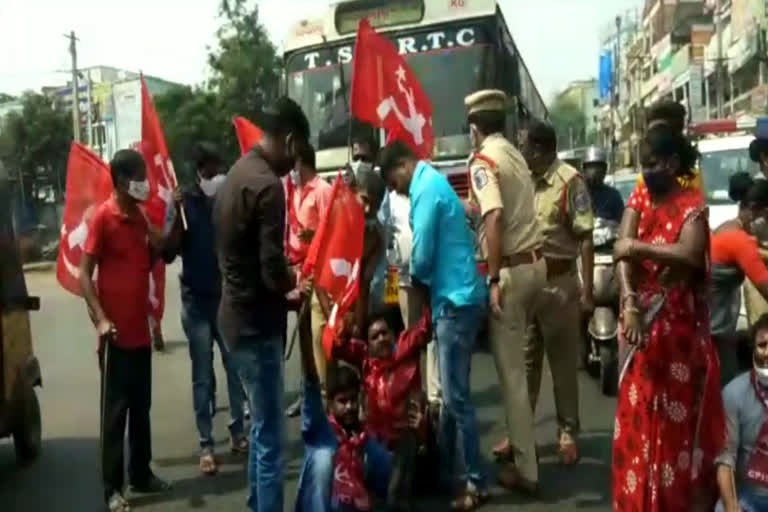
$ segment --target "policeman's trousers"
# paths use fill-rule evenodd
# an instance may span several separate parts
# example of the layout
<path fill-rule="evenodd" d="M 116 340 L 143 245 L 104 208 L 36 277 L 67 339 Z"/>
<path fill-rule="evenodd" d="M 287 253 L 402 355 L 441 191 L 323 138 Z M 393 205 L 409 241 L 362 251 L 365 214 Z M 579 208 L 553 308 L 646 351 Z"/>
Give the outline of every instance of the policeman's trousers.
<path fill-rule="evenodd" d="M 535 450 L 535 433 L 533 412 L 529 396 L 526 374 L 525 352 L 527 329 L 534 319 L 536 300 L 546 282 L 546 265 L 544 259 L 532 263 L 502 269 L 500 275 L 500 288 L 502 296 L 502 315 L 497 315 L 491 310 L 490 315 L 490 345 L 495 361 L 502 392 L 509 442 L 514 451 L 515 465 L 523 477 L 530 482 L 538 482 L 538 469 Z"/>
<path fill-rule="evenodd" d="M 557 419 L 560 432 L 567 432 L 572 435 L 577 434 L 579 429 L 579 418 L 577 361 L 582 340 L 580 294 L 580 287 L 576 271 L 550 278 L 540 292 L 536 301 L 535 320 L 530 327 L 526 352 L 526 363 L 531 407 L 535 410 L 540 390 L 544 353 L 546 353 L 552 375 Z"/>

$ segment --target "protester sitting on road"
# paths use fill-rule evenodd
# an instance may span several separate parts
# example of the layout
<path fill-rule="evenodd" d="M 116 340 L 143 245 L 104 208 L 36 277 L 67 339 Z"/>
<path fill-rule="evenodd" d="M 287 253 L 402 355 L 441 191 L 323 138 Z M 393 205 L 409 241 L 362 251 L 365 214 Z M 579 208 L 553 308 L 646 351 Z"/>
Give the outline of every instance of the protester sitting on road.
<path fill-rule="evenodd" d="M 726 415 L 727 439 L 725 450 L 716 460 L 718 467 L 717 477 L 721 499 L 716 510 L 720 512 L 756 512 L 768 510 L 768 315 L 763 315 L 755 324 L 751 331 L 751 340 L 753 344 L 753 369 L 737 377 L 726 386 L 723 392 L 723 397 Z"/>
<path fill-rule="evenodd" d="M 122 150 L 117 152 L 110 163 L 114 192 L 113 196 L 99 206 L 92 220 L 80 267 L 80 283 L 90 316 L 99 335 L 99 359 L 102 376 L 101 438 L 104 494 L 108 510 L 115 512 L 129 512 L 130 506 L 123 496 L 124 478 L 124 445 L 127 422 L 129 433 L 129 479 L 133 490 L 140 492 L 161 492 L 169 489 L 169 485 L 157 477 L 150 468 L 151 450 L 150 408 L 151 402 L 152 357 L 151 336 L 147 320 L 148 312 L 149 276 L 152 264 L 167 243 L 161 232 L 152 226 L 140 206 L 149 196 L 146 166 L 141 154 L 132 150 Z M 98 266 L 98 282 L 94 282 L 94 269 Z"/>
<path fill-rule="evenodd" d="M 382 499 L 386 496 L 393 458 L 385 446 L 368 435 L 364 424 L 360 419 L 360 379 L 358 373 L 349 366 L 342 365 L 329 375 L 327 386 L 328 410 L 324 408 L 319 381 L 310 340 L 300 337 L 301 357 L 304 374 L 304 400 L 302 410 L 302 436 L 305 447 L 304 458 L 297 489 L 295 512 L 315 512 L 322 511 L 345 512 L 369 512 L 372 507 L 372 495 Z"/>
<path fill-rule="evenodd" d="M 419 160 L 411 149 L 399 140 L 384 148 L 380 157 L 381 174 L 390 188 L 410 197 L 413 238 L 410 266 L 410 275 L 416 286 L 421 287 L 430 298 L 437 344 L 440 378 L 443 394 L 443 409 L 440 415 L 440 433 L 439 437 L 444 483 L 452 488 L 453 480 L 453 463 L 457 451 L 463 455 L 463 472 L 459 480 L 462 487 L 451 505 L 451 509 L 466 511 L 476 509 L 487 497 L 486 478 L 482 468 L 475 412 L 470 399 L 469 381 L 472 353 L 481 325 L 486 319 L 487 289 L 479 274 L 475 260 L 475 253 L 463 205 L 445 177 L 427 163 Z M 463 450 L 456 450 L 457 433 L 463 443 Z"/>
<path fill-rule="evenodd" d="M 710 324 L 713 341 L 717 348 L 720 361 L 721 385 L 724 386 L 739 373 L 738 350 L 736 332 L 741 300 L 740 289 L 746 276 L 755 287 L 762 297 L 768 297 L 768 269 L 760 254 L 755 236 L 762 236 L 768 227 L 766 220 L 768 213 L 768 180 L 754 180 L 745 172 L 732 175 L 729 182 L 729 194 L 732 200 L 740 204 L 738 217 L 724 223 L 713 232 L 710 238 L 712 265 L 711 300 L 711 311 Z"/>
<path fill-rule="evenodd" d="M 283 373 L 283 354 L 287 309 L 285 297 L 296 285 L 296 276 L 289 266 L 284 253 L 285 218 L 285 198 L 283 185 L 280 179 L 290 171 L 302 146 L 308 144 L 310 130 L 308 121 L 300 106 L 286 96 L 264 109 L 259 123 L 264 132 L 260 142 L 238 160 L 229 172 L 215 202 L 213 215 L 218 261 L 222 277 L 222 296 L 218 314 L 219 328 L 227 346 L 231 351 L 249 400 L 252 419 L 248 476 L 249 484 L 248 508 L 254 512 L 282 511 L 284 502 L 282 445 L 285 433 L 282 419 Z"/>
<path fill-rule="evenodd" d="M 214 350 L 214 340 L 219 347 L 227 379 L 230 415 L 229 429 L 231 452 L 239 454 L 248 454 L 248 442 L 244 432 L 245 423 L 243 406 L 246 396 L 230 354 L 223 341 L 218 329 L 217 318 L 221 292 L 221 280 L 215 251 L 212 215 L 214 199 L 225 177 L 222 167 L 223 162 L 214 146 L 206 142 L 201 142 L 195 147 L 196 180 L 189 188 L 176 190 L 175 198 L 185 213 L 187 221 L 187 229 L 182 228 L 181 215 L 177 217 L 171 237 L 171 241 L 164 254 L 165 261 L 170 264 L 177 255 L 181 255 L 183 267 L 180 276 L 182 309 L 181 320 L 184 331 L 188 339 L 192 370 L 193 403 L 201 450 L 199 465 L 200 471 L 206 475 L 216 474 L 218 468 L 214 455 L 214 440 L 212 434 L 212 404 L 215 400 L 215 382 L 213 362 Z"/>
<path fill-rule="evenodd" d="M 369 324 L 367 342 L 356 338 L 338 340 L 333 353 L 335 358 L 353 365 L 361 370 L 366 401 L 366 430 L 371 437 L 389 448 L 394 454 L 393 468 L 387 498 L 388 505 L 392 511 L 409 510 L 414 488 L 414 480 L 421 474 L 420 481 L 425 482 L 434 469 L 428 466 L 429 459 L 417 456 L 421 447 L 424 455 L 427 447 L 426 397 L 421 389 L 420 352 L 431 339 L 431 315 L 426 307 L 419 322 L 401 334 L 395 343 L 394 332 L 384 315 L 373 315 Z"/>

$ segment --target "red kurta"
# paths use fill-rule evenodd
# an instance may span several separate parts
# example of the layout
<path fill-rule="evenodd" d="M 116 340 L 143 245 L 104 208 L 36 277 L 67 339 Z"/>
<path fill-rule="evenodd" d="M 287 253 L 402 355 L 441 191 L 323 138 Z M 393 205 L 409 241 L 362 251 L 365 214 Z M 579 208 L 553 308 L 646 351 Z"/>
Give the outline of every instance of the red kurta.
<path fill-rule="evenodd" d="M 709 332 L 708 286 L 709 282 L 709 256 L 707 252 L 706 271 L 694 281 L 662 286 L 660 276 L 665 267 L 647 260 L 634 267 L 638 294 L 643 311 L 648 309 L 654 297 L 666 294 L 664 302 L 651 324 L 644 348 L 637 350 L 628 365 L 620 385 L 614 432 L 613 457 L 613 510 L 624 512 L 688 512 L 694 509 L 693 503 L 708 502 L 716 497 L 715 458 L 724 446 L 725 429 L 723 405 L 719 387 L 719 363 Z M 706 213 L 701 193 L 693 188 L 681 191 L 656 209 L 649 207 L 647 196 L 633 194 L 628 206 L 641 212 L 637 238 L 645 243 L 671 244 L 677 241 L 685 221 Z"/>

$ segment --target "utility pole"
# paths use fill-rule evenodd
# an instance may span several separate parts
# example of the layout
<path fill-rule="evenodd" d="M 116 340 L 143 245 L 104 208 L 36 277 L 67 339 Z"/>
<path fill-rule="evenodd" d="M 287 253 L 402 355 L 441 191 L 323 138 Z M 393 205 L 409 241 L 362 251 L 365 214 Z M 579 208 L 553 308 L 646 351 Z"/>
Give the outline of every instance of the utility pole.
<path fill-rule="evenodd" d="M 723 38 L 722 15 L 721 9 L 722 5 L 722 0 L 716 0 L 715 5 L 715 25 L 717 40 L 717 56 L 715 81 L 716 89 L 717 118 L 722 119 L 724 115 L 723 95 L 724 91 L 723 62 Z"/>
<path fill-rule="evenodd" d="M 76 43 L 77 39 L 73 30 L 70 34 L 65 36 L 70 40 L 70 44 L 69 49 L 71 57 L 72 89 L 72 107 L 73 129 L 73 137 L 76 142 L 81 142 L 80 125 L 79 96 L 79 90 L 77 64 L 77 52 Z"/>

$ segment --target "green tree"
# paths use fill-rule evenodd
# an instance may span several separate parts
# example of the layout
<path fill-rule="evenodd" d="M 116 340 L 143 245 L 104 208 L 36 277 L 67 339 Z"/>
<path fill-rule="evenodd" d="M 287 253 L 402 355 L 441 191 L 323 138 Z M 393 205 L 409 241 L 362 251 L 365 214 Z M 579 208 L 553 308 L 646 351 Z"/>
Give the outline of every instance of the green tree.
<path fill-rule="evenodd" d="M 586 126 L 587 122 L 584 112 L 574 103 L 566 98 L 561 97 L 555 100 L 554 104 L 550 106 L 550 120 L 555 128 L 558 138 L 558 147 L 562 149 L 580 147 L 587 144 Z"/>
<path fill-rule="evenodd" d="M 194 176 L 190 156 L 195 143 L 201 140 L 213 142 L 219 147 L 226 160 L 233 161 L 239 156 L 239 150 L 231 120 L 234 115 L 241 115 L 255 122 L 266 103 L 278 96 L 282 66 L 275 47 L 258 19 L 258 6 L 248 7 L 246 0 L 222 0 L 219 11 L 223 21 L 216 34 L 217 42 L 209 51 L 208 62 L 211 72 L 210 80 L 201 86 L 177 88 L 155 98 L 155 102 L 180 180 L 188 180 Z"/>
<path fill-rule="evenodd" d="M 72 120 L 70 112 L 55 105 L 50 98 L 34 93 L 25 93 L 22 97 L 22 110 L 7 114 L 0 128 L 0 157 L 9 175 L 23 178 L 21 183 L 26 201 L 35 198 L 39 189 L 48 186 L 53 187 L 57 199 L 62 199 L 65 185 L 67 159 L 72 137 Z"/>

